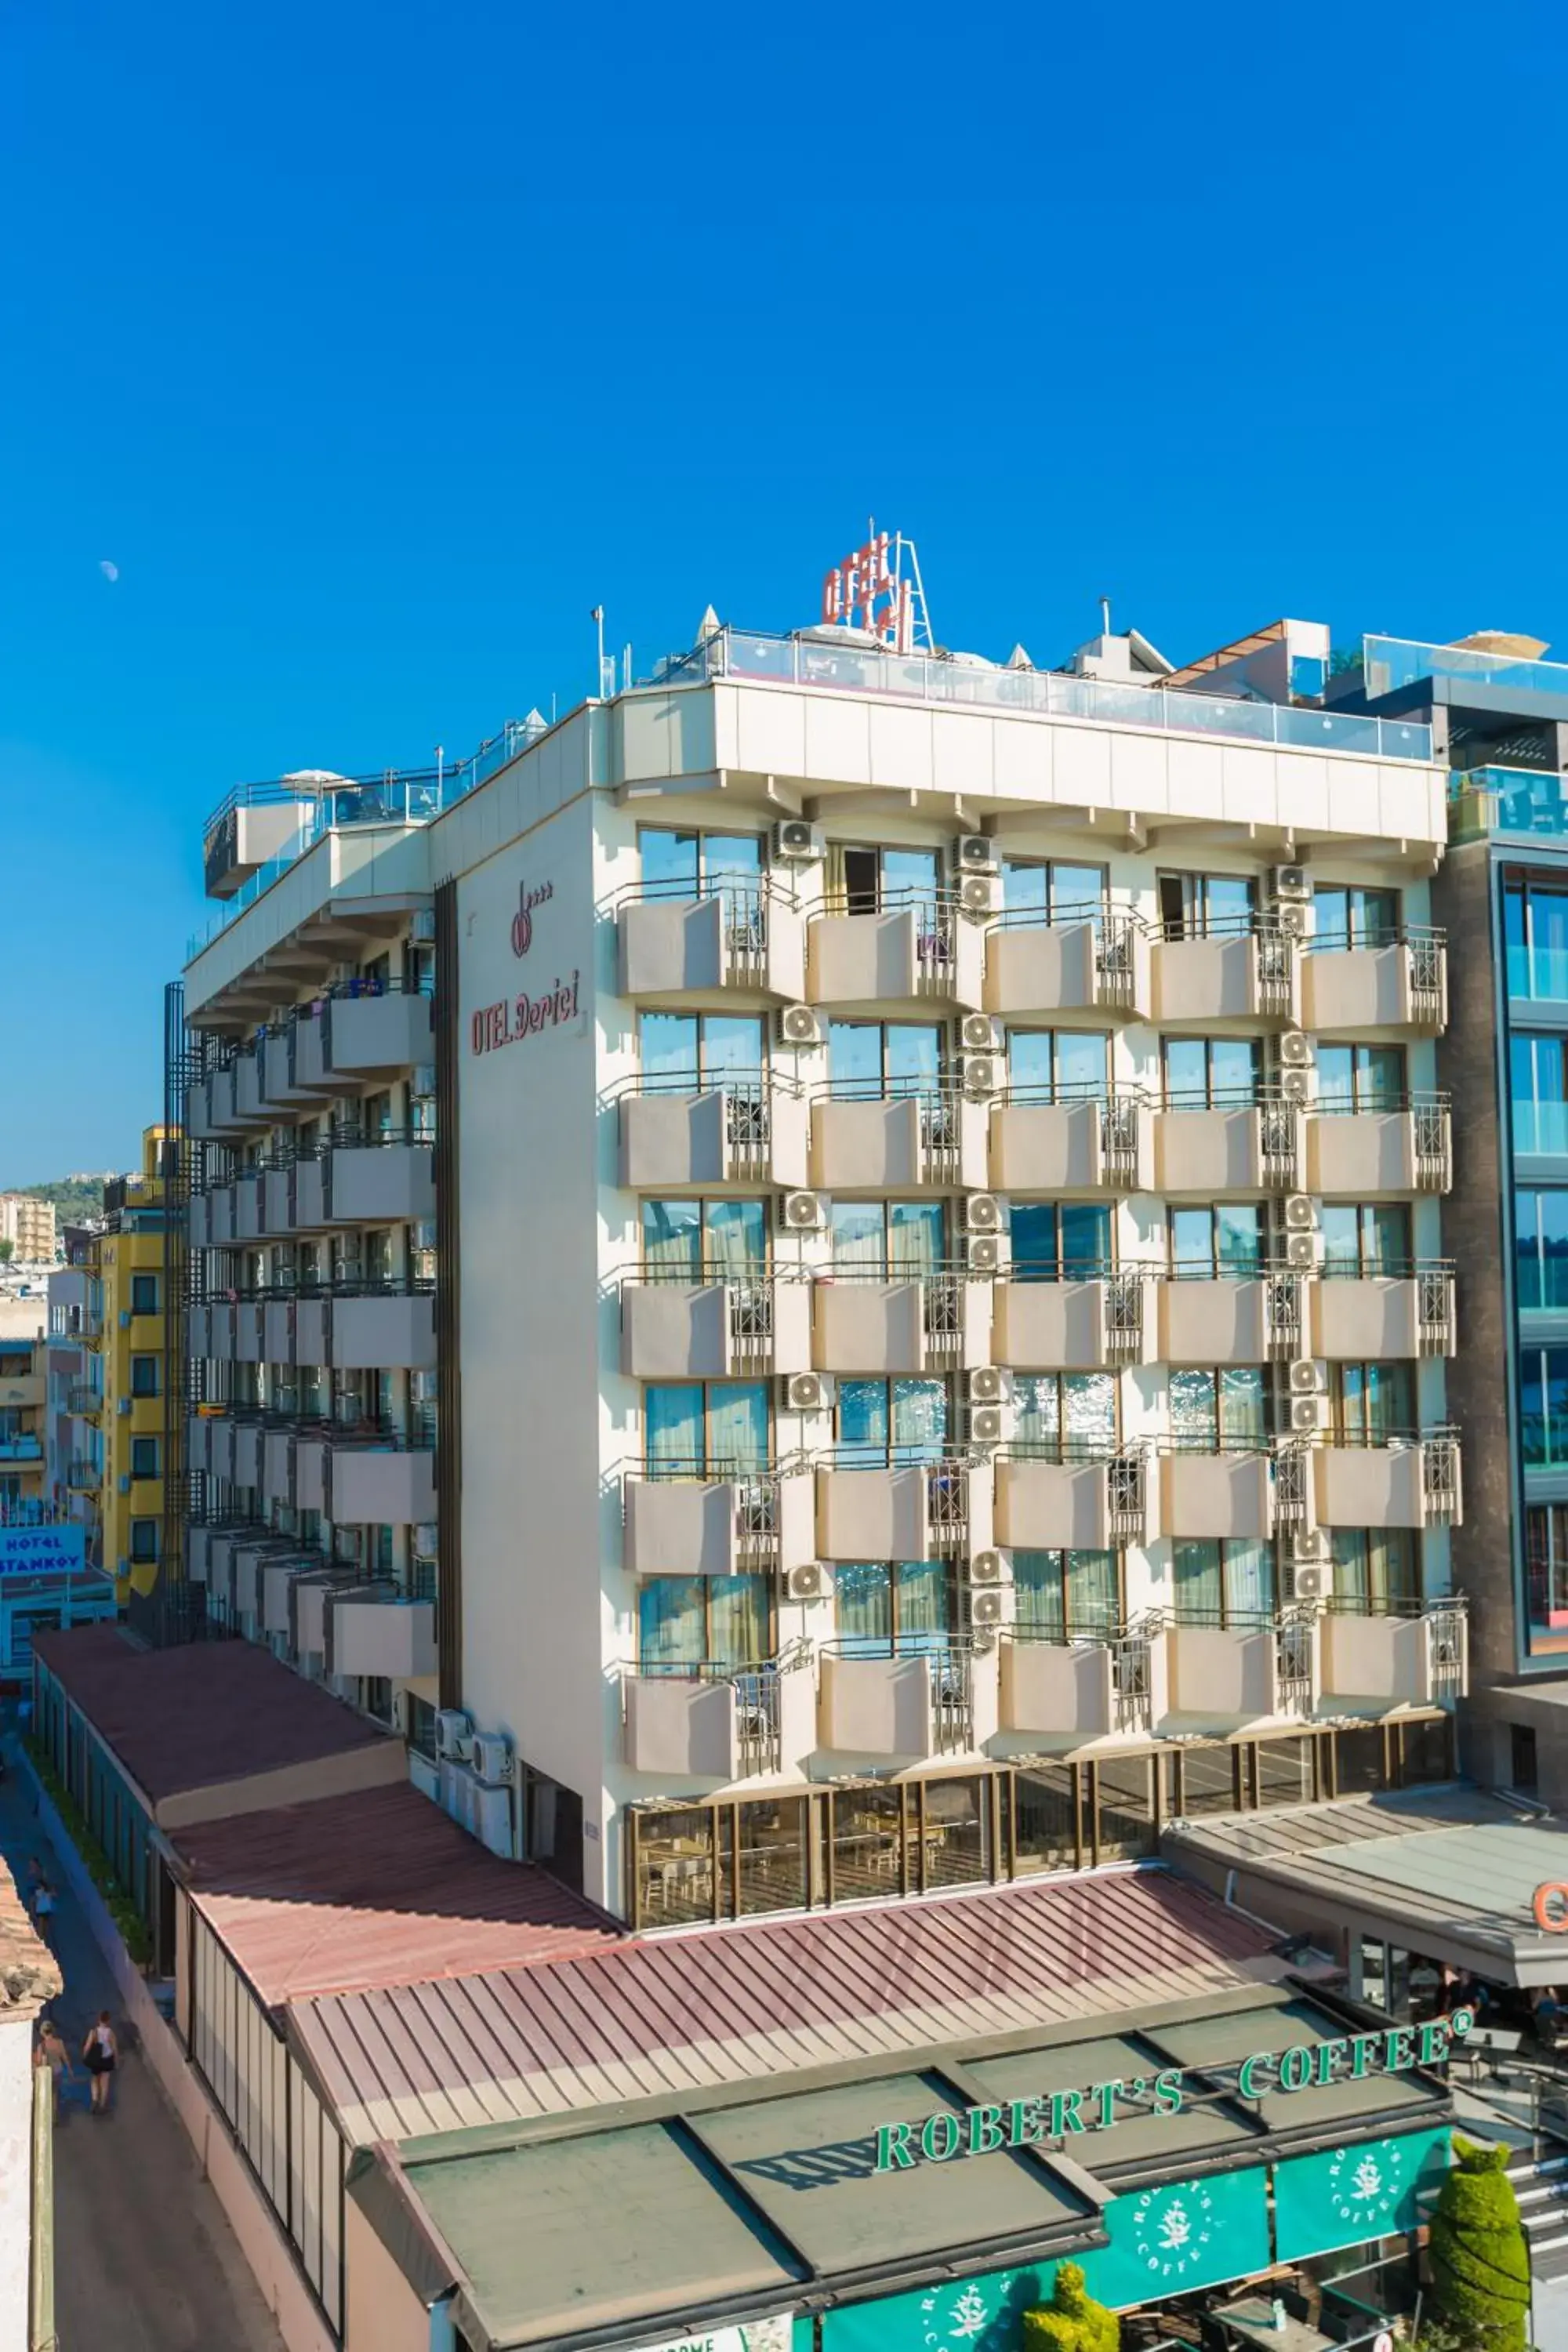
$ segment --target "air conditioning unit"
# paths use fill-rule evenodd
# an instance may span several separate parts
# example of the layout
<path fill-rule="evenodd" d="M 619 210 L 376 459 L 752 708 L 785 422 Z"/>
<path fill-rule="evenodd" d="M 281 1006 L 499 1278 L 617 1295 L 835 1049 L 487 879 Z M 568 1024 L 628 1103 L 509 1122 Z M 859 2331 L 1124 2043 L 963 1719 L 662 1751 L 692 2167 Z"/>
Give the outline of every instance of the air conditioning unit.
<path fill-rule="evenodd" d="M 958 1056 L 960 1080 L 964 1093 L 972 1098 L 983 1098 L 996 1094 L 1005 1083 L 1005 1065 L 993 1054 L 965 1053 Z"/>
<path fill-rule="evenodd" d="M 963 1203 L 963 1221 L 964 1228 L 969 1234 L 997 1234 L 1001 1227 L 1001 1205 L 996 1195 L 976 1192 L 966 1196 Z"/>
<path fill-rule="evenodd" d="M 416 1558 L 434 1561 L 438 1556 L 438 1531 L 437 1523 L 416 1523 L 414 1529 L 413 1548 Z"/>
<path fill-rule="evenodd" d="M 991 916 L 998 910 L 1001 879 L 996 874 L 969 873 L 963 876 L 959 884 L 958 898 L 961 910 L 973 917 Z"/>
<path fill-rule="evenodd" d="M 811 1192 L 802 1191 L 784 1193 L 779 1200 L 778 1219 L 780 1229 L 784 1232 L 804 1233 L 822 1230 L 826 1222 L 826 1205 L 823 1195 Z"/>
<path fill-rule="evenodd" d="M 831 1572 L 825 1563 L 815 1561 L 799 1563 L 786 1571 L 784 1580 L 784 1596 L 791 1601 L 806 1602 L 827 1597 L 833 1590 Z"/>
<path fill-rule="evenodd" d="M 1268 877 L 1269 895 L 1277 900 L 1304 902 L 1310 901 L 1312 895 L 1312 887 L 1306 866 L 1299 864 L 1279 866 L 1270 870 Z"/>
<path fill-rule="evenodd" d="M 999 1404 L 983 1404 L 968 1407 L 966 1418 L 966 1433 L 969 1442 L 977 1446 L 999 1444 L 1003 1440 L 1005 1425 L 1004 1408 Z"/>
<path fill-rule="evenodd" d="M 1287 1380 L 1289 1391 L 1293 1396 L 1311 1395 L 1316 1396 L 1318 1392 L 1317 1365 L 1311 1359 L 1297 1359 L 1288 1364 Z"/>
<path fill-rule="evenodd" d="M 1303 1106 L 1309 1101 L 1310 1093 L 1310 1073 L 1305 1069 L 1293 1066 L 1282 1069 L 1279 1081 L 1280 1096 L 1285 1102 L 1294 1107 Z"/>
<path fill-rule="evenodd" d="M 965 1391 L 968 1401 L 974 1404 L 999 1404 L 1006 1400 L 1009 1387 L 1008 1374 L 1001 1366 L 986 1365 L 973 1369 L 965 1377 Z"/>
<path fill-rule="evenodd" d="M 780 1402 L 783 1409 L 795 1412 L 811 1412 L 830 1410 L 834 1402 L 835 1387 L 833 1375 L 809 1370 L 783 1375 L 780 1381 Z"/>
<path fill-rule="evenodd" d="M 1327 1562 L 1329 1556 L 1328 1540 L 1323 1531 L 1316 1528 L 1298 1528 L 1291 1538 L 1291 1558 L 1296 1564 Z"/>
<path fill-rule="evenodd" d="M 792 818 L 776 821 L 769 837 L 773 862 L 784 864 L 814 862 L 822 858 L 825 849 L 824 836 L 820 829 L 804 819 Z"/>
<path fill-rule="evenodd" d="M 984 835 L 962 835 L 956 838 L 953 848 L 953 862 L 960 872 L 991 874 L 997 871 L 997 855 L 994 842 Z"/>
<path fill-rule="evenodd" d="M 986 1013 L 972 1013 L 963 1016 L 958 1025 L 961 1047 L 965 1051 L 992 1054 L 1001 1053 L 1003 1049 L 1003 1033 L 1001 1024 Z"/>
<path fill-rule="evenodd" d="M 792 1004 L 780 1009 L 777 1015 L 777 1034 L 780 1044 L 797 1047 L 821 1045 L 823 1033 L 820 1019 L 813 1008 L 805 1004 Z"/>
<path fill-rule="evenodd" d="M 1299 1395 L 1292 1399 L 1290 1409 L 1290 1427 L 1297 1434 L 1307 1434 L 1316 1432 L 1320 1424 L 1320 1401 L 1315 1395 Z"/>
<path fill-rule="evenodd" d="M 474 1737 L 472 1720 L 467 1711 L 452 1709 L 437 1710 L 436 1727 L 437 1757 L 443 1759 L 463 1760 L 470 1754 Z"/>
<path fill-rule="evenodd" d="M 414 1066 L 411 1081 L 411 1092 L 416 1097 L 430 1097 L 435 1096 L 437 1089 L 436 1068 L 433 1063 Z"/>
<path fill-rule="evenodd" d="M 1287 901 L 1279 904 L 1274 910 L 1274 919 L 1277 929 L 1282 937 L 1298 941 L 1307 937 L 1309 908 L 1299 902 Z"/>
<path fill-rule="evenodd" d="M 976 1552 L 969 1565 L 969 1579 L 972 1585 L 981 1586 L 1001 1584 L 1005 1580 L 1005 1565 L 1002 1551 L 988 1549 Z"/>
<path fill-rule="evenodd" d="M 416 909 L 411 919 L 410 938 L 415 943 L 426 944 L 434 941 L 436 935 L 436 921 L 435 909 L 431 908 Z"/>
<path fill-rule="evenodd" d="M 118 1477 L 117 1486 L 119 1494 L 122 1496 L 130 1494 L 132 1485 L 132 1480 L 129 1475 L 122 1474 Z"/>
<path fill-rule="evenodd" d="M 510 1782 L 515 1769 L 515 1757 L 511 1741 L 500 1734 L 476 1734 L 472 1742 L 472 1764 L 478 1779 L 487 1786 L 504 1786 Z"/>
<path fill-rule="evenodd" d="M 1001 1245 L 998 1237 L 989 1234 L 970 1234 L 965 1236 L 964 1255 L 967 1271 L 975 1276 L 994 1275 L 998 1271 L 1001 1262 Z"/>
<path fill-rule="evenodd" d="M 1304 1193 L 1289 1193 L 1284 1197 L 1283 1214 L 1285 1227 L 1291 1232 L 1310 1232 L 1315 1229 L 1316 1220 L 1311 1196 Z"/>
<path fill-rule="evenodd" d="M 1293 1578 L 1294 1594 L 1298 1600 L 1313 1601 L 1321 1599 L 1327 1596 L 1331 1581 L 1330 1573 L 1324 1566 L 1315 1564 L 1296 1568 Z"/>
<path fill-rule="evenodd" d="M 1317 1237 L 1312 1232 L 1293 1232 L 1287 1236 L 1285 1253 L 1287 1265 L 1294 1271 L 1308 1271 L 1315 1268 L 1317 1262 Z"/>
<path fill-rule="evenodd" d="M 1005 1612 L 1005 1597 L 1000 1590 L 989 1587 L 971 1591 L 968 1597 L 968 1615 L 972 1625 L 983 1627 L 995 1626 L 1002 1622 Z"/>
<path fill-rule="evenodd" d="M 1287 1067 L 1302 1068 L 1310 1067 L 1313 1061 L 1313 1053 L 1310 1038 L 1302 1030 L 1285 1030 L 1279 1036 L 1279 1048 L 1280 1063 Z"/>

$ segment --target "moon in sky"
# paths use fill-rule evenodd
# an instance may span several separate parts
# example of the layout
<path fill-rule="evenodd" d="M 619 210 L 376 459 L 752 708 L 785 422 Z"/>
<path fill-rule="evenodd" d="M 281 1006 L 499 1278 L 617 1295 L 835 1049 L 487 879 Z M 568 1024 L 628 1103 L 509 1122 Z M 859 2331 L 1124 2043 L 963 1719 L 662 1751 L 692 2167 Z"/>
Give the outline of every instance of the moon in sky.
<path fill-rule="evenodd" d="M 100 571 L 104 579 L 111 583 L 117 582 L 120 576 L 119 566 L 111 561 L 104 560 L 98 564 Z"/>

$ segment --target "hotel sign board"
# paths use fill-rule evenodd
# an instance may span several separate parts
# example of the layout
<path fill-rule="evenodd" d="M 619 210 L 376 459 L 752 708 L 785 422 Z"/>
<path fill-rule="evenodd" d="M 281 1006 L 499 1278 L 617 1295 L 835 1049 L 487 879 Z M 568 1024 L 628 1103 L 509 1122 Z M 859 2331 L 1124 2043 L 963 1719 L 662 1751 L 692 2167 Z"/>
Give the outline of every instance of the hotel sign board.
<path fill-rule="evenodd" d="M 1177 2068 L 1066 2090 L 940 2112 L 918 2122 L 889 2122 L 876 2127 L 876 2171 L 881 2173 L 1026 2147 L 1109 2128 L 1135 2116 L 1174 2116 L 1185 2107 L 1194 2077 L 1207 2088 L 1216 2084 L 1245 2101 L 1274 2093 L 1296 2093 L 1378 2074 L 1394 2075 L 1444 2063 L 1453 2042 L 1470 2032 L 1475 2011 L 1462 2008 L 1419 2025 L 1397 2025 L 1296 2044 L 1281 2052 L 1255 2052 L 1236 2064 Z"/>

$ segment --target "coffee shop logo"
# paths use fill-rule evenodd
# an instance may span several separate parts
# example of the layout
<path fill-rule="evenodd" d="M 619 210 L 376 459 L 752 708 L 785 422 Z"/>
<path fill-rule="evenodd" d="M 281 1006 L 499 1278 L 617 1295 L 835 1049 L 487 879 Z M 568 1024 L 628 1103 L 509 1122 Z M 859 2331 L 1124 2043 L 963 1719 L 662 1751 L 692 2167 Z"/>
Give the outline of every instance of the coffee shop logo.
<path fill-rule="evenodd" d="M 1133 2216 L 1134 2247 L 1138 2260 L 1163 2282 L 1178 2281 L 1204 2260 L 1213 2234 L 1213 2200 L 1201 2183 L 1194 2181 L 1143 2194 L 1136 2200 Z"/>
<path fill-rule="evenodd" d="M 1404 2185 L 1405 2154 L 1397 2142 L 1386 2139 L 1372 2147 L 1335 2151 L 1328 2168 L 1329 2197 L 1336 2219 L 1344 2224 L 1366 2225 L 1363 2233 L 1367 2236 L 1381 2234 L 1373 2225 L 1389 2220 L 1398 2203 Z"/>
<path fill-rule="evenodd" d="M 994 2315 L 984 2292 L 972 2282 L 959 2288 L 930 2294 L 922 2301 L 923 2341 L 928 2352 L 946 2352 L 950 2347 L 973 2347 L 983 2337 Z"/>

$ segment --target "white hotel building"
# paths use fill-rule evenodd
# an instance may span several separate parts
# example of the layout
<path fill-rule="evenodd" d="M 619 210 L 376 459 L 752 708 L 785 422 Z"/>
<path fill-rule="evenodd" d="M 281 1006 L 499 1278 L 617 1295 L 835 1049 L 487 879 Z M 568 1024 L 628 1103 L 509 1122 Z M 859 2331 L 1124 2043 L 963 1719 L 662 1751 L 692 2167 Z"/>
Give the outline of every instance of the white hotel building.
<path fill-rule="evenodd" d="M 458 772 L 354 784 L 316 775 L 234 795 L 208 827 L 207 882 L 226 910 L 187 966 L 191 1412 L 185 1570 L 210 1612 L 407 1733 L 414 1776 L 489 1843 L 538 1858 L 644 1927 L 862 1899 L 1149 1853 L 1162 1822 L 1444 1777 L 1466 1643 L 1448 1565 L 1462 1476 L 1444 1398 L 1456 1317 L 1441 1230 L 1452 1142 L 1434 1070 L 1447 980 L 1428 890 L 1446 840 L 1445 782 L 1424 728 L 1321 709 L 1327 631 L 1290 622 L 1176 674 L 1138 636 L 1098 638 L 1062 672 L 891 655 L 841 629 L 772 637 L 720 628 L 648 683 L 509 733 Z"/>

